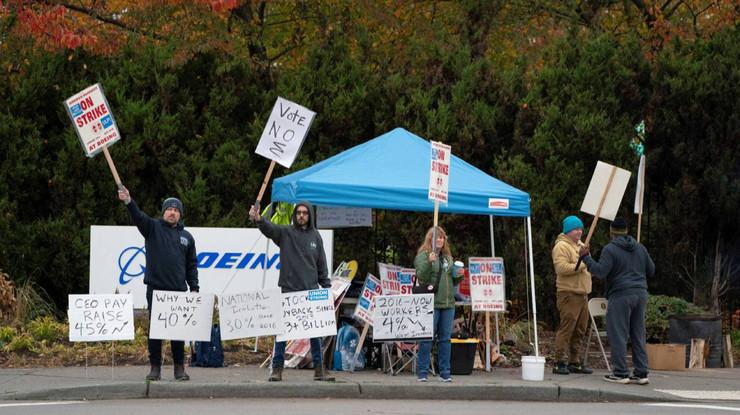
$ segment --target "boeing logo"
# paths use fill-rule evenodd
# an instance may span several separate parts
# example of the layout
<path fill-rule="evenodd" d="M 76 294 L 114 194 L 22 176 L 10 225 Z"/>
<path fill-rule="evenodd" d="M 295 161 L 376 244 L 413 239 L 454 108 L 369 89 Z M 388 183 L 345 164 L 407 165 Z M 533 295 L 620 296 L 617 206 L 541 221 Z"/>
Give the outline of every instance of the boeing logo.
<path fill-rule="evenodd" d="M 145 261 L 144 259 L 145 251 L 143 247 L 132 246 L 125 249 L 120 253 L 118 260 L 118 265 L 120 270 L 119 279 L 119 284 L 124 285 L 128 284 L 133 278 L 141 276 L 144 274 L 146 269 L 144 265 Z M 143 254 L 138 264 L 140 269 L 138 272 L 130 273 L 129 269 L 134 261 L 140 254 Z"/>
<path fill-rule="evenodd" d="M 280 269 L 280 253 L 275 253 L 269 257 L 264 253 L 257 254 L 253 252 L 212 252 L 204 251 L 197 254 L 197 267 L 200 269 L 244 269 L 248 268 L 253 270 L 258 268 L 263 269 Z M 119 278 L 119 282 L 122 286 L 127 284 L 137 277 L 143 276 L 146 270 L 145 263 L 145 251 L 144 247 L 130 246 L 121 251 L 118 260 L 118 266 L 120 270 Z"/>

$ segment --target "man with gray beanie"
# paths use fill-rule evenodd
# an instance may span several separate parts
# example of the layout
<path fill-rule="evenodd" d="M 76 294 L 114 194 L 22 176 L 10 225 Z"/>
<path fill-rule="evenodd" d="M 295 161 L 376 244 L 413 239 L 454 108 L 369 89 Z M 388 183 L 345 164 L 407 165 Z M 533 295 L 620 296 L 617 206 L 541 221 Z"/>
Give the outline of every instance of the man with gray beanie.
<path fill-rule="evenodd" d="M 624 384 L 631 383 L 642 385 L 648 385 L 648 365 L 646 349 L 645 311 L 648 296 L 646 279 L 654 276 L 655 266 L 645 247 L 628 234 L 628 227 L 624 218 L 616 217 L 610 226 L 611 242 L 603 248 L 599 262 L 590 257 L 588 245 L 581 248 L 579 253 L 593 276 L 606 280 L 605 286 L 608 303 L 606 318 L 607 334 L 611 348 L 611 356 L 613 373 L 603 377 L 605 381 Z M 631 377 L 626 362 L 627 341 L 631 344 L 634 369 Z"/>
<path fill-rule="evenodd" d="M 154 290 L 178 291 L 185 292 L 189 288 L 191 292 L 199 292 L 196 251 L 194 238 L 185 228 L 181 220 L 184 213 L 183 203 L 178 198 L 168 198 L 163 202 L 160 220 L 151 218 L 140 210 L 126 188 L 122 186 L 118 191 L 119 199 L 124 202 L 134 223 L 145 240 L 146 265 L 144 282 L 147 286 L 146 297 L 151 320 L 152 298 Z M 145 380 L 157 381 L 161 379 L 162 352 L 162 340 L 149 338 L 148 342 L 149 356 L 151 369 Z M 174 366 L 174 379 L 180 381 L 186 381 L 190 379 L 184 368 L 184 341 L 170 341 Z"/>
<path fill-rule="evenodd" d="M 560 321 L 556 335 L 555 346 L 555 365 L 553 369 L 553 374 L 567 375 L 571 373 L 591 374 L 593 370 L 582 365 L 581 345 L 588 323 L 588 296 L 591 291 L 592 285 L 591 276 L 584 264 L 580 264 L 576 270 L 575 266 L 579 258 L 579 249 L 582 244 L 581 239 L 583 232 L 583 222 L 576 216 L 567 216 L 562 223 L 562 232 L 558 236 L 552 250 L 552 258 L 556 276 L 557 300 L 557 308 L 559 312 Z"/>
<path fill-rule="evenodd" d="M 302 291 L 331 287 L 331 281 L 328 275 L 326 256 L 321 236 L 314 225 L 312 207 L 309 202 L 298 202 L 293 212 L 291 225 L 275 225 L 261 216 L 257 207 L 251 205 L 249 213 L 250 218 L 257 223 L 258 229 L 280 247 L 280 268 L 278 285 L 283 293 Z M 321 338 L 310 338 L 310 345 L 314 370 L 314 380 L 321 381 L 334 381 L 333 377 L 327 376 L 323 367 Z M 279 342 L 275 341 L 271 370 L 268 381 L 274 382 L 282 380 L 286 342 Z"/>

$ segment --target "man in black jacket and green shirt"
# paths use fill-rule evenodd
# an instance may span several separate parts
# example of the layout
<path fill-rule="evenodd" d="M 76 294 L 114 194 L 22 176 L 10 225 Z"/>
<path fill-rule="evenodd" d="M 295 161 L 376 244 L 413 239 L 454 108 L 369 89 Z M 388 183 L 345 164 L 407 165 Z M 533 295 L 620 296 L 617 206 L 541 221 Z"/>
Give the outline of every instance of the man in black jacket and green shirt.
<path fill-rule="evenodd" d="M 589 246 L 582 246 L 579 253 L 593 276 L 606 280 L 606 296 L 608 303 L 606 318 L 607 333 L 611 347 L 611 356 L 613 373 L 603 377 L 606 381 L 625 384 L 630 383 L 645 385 L 649 384 L 646 346 L 645 314 L 648 295 L 647 288 L 647 278 L 654 277 L 655 265 L 645 247 L 628 234 L 627 224 L 624 218 L 616 217 L 610 226 L 611 242 L 604 247 L 598 262 L 589 256 Z M 626 362 L 626 352 L 628 339 L 631 345 L 634 369 L 631 377 Z"/>
<path fill-rule="evenodd" d="M 185 228 L 181 221 L 184 211 L 182 202 L 175 198 L 169 198 L 164 201 L 162 207 L 162 217 L 158 219 L 151 218 L 140 210 L 124 186 L 118 192 L 119 199 L 125 203 L 134 223 L 145 240 L 146 265 L 144 282 L 147 286 L 146 298 L 151 320 L 152 296 L 154 290 L 178 291 L 185 292 L 189 288 L 191 292 L 199 292 L 196 250 L 194 238 Z M 150 373 L 146 376 L 146 380 L 161 380 L 162 340 L 149 338 L 148 342 L 149 356 L 151 368 Z M 184 368 L 184 341 L 171 341 L 175 380 L 186 381 L 190 379 Z"/>
<path fill-rule="evenodd" d="M 276 225 L 261 217 L 259 211 L 255 206 L 251 206 L 249 214 L 251 219 L 256 222 L 260 231 L 280 248 L 280 268 L 278 285 L 283 293 L 311 290 L 319 288 L 330 288 L 331 286 L 322 239 L 313 222 L 312 207 L 309 202 L 299 202 L 294 208 L 291 225 Z M 335 379 L 327 376 L 323 367 L 321 338 L 310 338 L 312 359 L 314 367 L 314 380 L 331 381 Z M 269 381 L 281 381 L 286 343 L 276 341 L 274 349 Z"/>

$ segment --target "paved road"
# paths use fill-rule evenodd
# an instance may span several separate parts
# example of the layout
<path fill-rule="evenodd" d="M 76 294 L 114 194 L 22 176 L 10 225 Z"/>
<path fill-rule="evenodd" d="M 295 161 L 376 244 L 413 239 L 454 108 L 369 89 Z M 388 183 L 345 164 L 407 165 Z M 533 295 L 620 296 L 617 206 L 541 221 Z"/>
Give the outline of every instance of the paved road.
<path fill-rule="evenodd" d="M 681 402 L 672 403 L 555 403 L 460 401 L 377 400 L 297 399 L 269 399 L 165 400 L 146 399 L 142 400 L 89 401 L 85 402 L 0 402 L 0 414 L 15 415 L 40 414 L 51 415 L 98 415 L 144 413 L 190 415 L 223 414 L 238 414 L 305 415 L 309 414 L 378 415 L 408 415 L 525 414 L 574 415 L 613 414 L 620 413 L 634 415 L 725 414 L 740 413 L 740 403 L 721 403 L 701 404 Z"/>

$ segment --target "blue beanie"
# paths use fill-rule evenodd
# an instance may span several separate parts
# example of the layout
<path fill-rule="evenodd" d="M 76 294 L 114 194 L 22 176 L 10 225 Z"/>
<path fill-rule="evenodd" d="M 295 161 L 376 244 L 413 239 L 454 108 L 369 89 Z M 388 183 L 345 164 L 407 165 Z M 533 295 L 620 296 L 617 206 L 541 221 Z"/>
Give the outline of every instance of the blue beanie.
<path fill-rule="evenodd" d="M 582 230 L 584 227 L 583 222 L 576 216 L 571 215 L 567 217 L 563 220 L 563 234 L 566 234 L 575 229 L 581 228 Z"/>
<path fill-rule="evenodd" d="M 166 209 L 174 207 L 178 209 L 180 213 L 181 216 L 184 216 L 184 208 L 182 203 L 179 199 L 172 197 L 166 199 L 163 203 L 162 208 L 162 212 L 163 214 Z"/>

